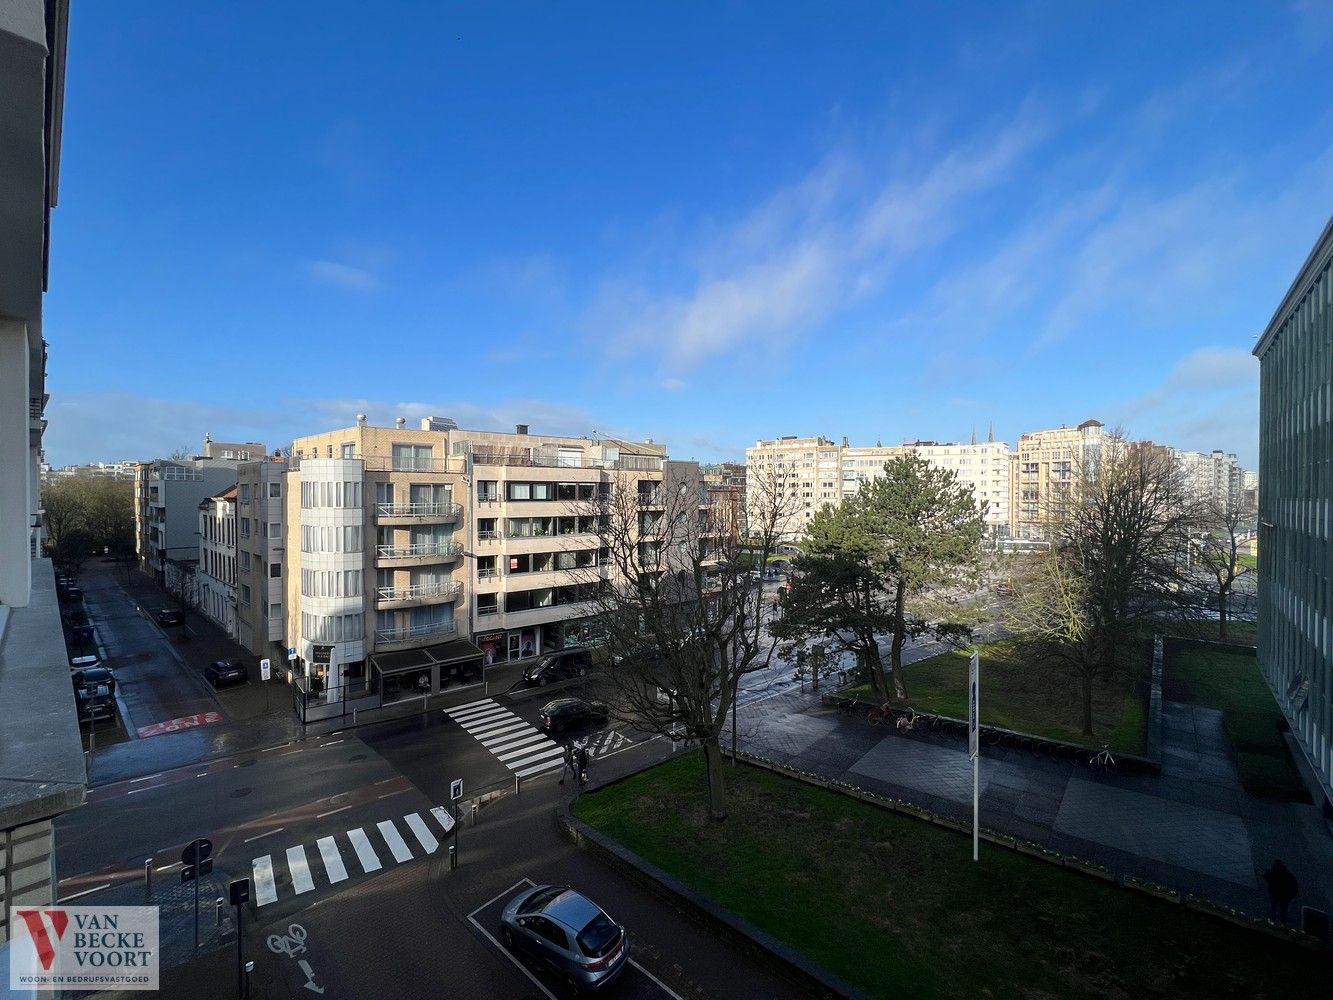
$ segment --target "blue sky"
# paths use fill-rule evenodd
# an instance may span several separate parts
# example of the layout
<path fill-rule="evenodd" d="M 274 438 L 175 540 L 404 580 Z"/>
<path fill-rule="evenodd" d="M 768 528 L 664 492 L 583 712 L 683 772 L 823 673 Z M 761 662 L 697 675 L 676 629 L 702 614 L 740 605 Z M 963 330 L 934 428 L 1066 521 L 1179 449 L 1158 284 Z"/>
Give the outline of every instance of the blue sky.
<path fill-rule="evenodd" d="M 350 424 L 359 411 L 380 422 L 440 413 L 467 425 L 658 438 L 679 458 L 738 458 L 757 437 L 820 433 L 859 442 L 964 438 L 993 421 L 997 438 L 1094 417 L 1178 447 L 1231 449 L 1256 464 L 1257 364 L 1248 352 L 1333 209 L 1333 115 L 1323 83 L 1333 42 L 1333 5 L 1323 3 L 1179 4 L 404 4 L 324 3 L 77 3 L 71 19 L 62 167 L 45 325 L 50 344 L 47 456 L 54 463 L 152 457 L 212 435 L 285 444 L 294 436 Z"/>

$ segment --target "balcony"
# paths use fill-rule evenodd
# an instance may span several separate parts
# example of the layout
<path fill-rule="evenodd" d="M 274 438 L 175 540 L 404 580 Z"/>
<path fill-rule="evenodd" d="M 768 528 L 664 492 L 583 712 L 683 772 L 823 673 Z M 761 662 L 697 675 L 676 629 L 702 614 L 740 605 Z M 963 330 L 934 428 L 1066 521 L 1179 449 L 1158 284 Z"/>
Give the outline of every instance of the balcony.
<path fill-rule="evenodd" d="M 461 503 L 410 503 L 404 504 L 378 503 L 375 508 L 377 519 L 382 524 L 404 523 L 408 524 L 427 523 L 452 523 L 458 521 L 462 511 Z"/>
<path fill-rule="evenodd" d="M 387 567 L 398 565 L 416 565 L 452 561 L 460 556 L 463 548 L 461 544 L 456 542 L 445 542 L 441 543 L 425 543 L 400 547 L 392 545 L 376 545 L 376 565 Z"/>
<path fill-rule="evenodd" d="M 383 610 L 396 608 L 429 605 L 454 600 L 461 591 L 461 583 L 454 581 L 438 582 L 401 588 L 377 588 L 377 608 Z"/>
<path fill-rule="evenodd" d="M 379 651 L 390 649 L 399 644 L 406 645 L 425 640 L 434 640 L 456 634 L 458 628 L 454 622 L 446 622 L 410 626 L 392 629 L 376 629 L 375 634 L 376 646 Z"/>

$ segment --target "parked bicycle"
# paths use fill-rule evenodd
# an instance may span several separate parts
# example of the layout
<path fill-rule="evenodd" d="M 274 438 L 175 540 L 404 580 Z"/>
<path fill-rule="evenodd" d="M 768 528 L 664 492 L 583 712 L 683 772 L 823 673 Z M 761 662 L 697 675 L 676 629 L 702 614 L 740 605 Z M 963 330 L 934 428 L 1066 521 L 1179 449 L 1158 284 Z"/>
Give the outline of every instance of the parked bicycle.
<path fill-rule="evenodd" d="M 905 714 L 899 714 L 895 722 L 896 729 L 901 733 L 909 733 L 918 730 L 924 731 L 926 725 L 924 721 L 925 717 L 918 714 L 910 707 Z"/>
<path fill-rule="evenodd" d="M 886 702 L 880 707 L 871 709 L 867 716 L 867 721 L 870 726 L 874 727 L 888 722 L 894 715 L 894 708 L 891 703 Z"/>
<path fill-rule="evenodd" d="M 1115 773 L 1117 769 L 1117 764 L 1115 758 L 1110 751 L 1108 745 L 1104 744 L 1101 750 L 1092 756 L 1089 760 L 1089 764 L 1096 770 L 1102 773 Z"/>

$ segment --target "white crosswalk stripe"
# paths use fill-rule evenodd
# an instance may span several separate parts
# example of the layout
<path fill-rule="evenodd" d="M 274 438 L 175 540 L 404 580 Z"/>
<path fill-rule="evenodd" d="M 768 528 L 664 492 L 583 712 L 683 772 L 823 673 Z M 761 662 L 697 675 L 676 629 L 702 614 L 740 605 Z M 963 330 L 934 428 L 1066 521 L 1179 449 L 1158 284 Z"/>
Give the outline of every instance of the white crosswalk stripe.
<path fill-rule="evenodd" d="M 345 830 L 342 836 L 319 837 L 314 844 L 323 863 L 324 879 L 319 878 L 318 868 L 312 868 L 304 844 L 289 846 L 276 856 L 267 854 L 252 860 L 255 904 L 262 907 L 275 903 L 290 888 L 291 895 L 299 895 L 318 890 L 325 882 L 331 887 L 350 878 L 344 859 L 344 842 L 350 845 L 359 863 L 361 872 L 369 875 L 384 869 L 381 852 L 362 826 Z M 428 810 L 439 828 L 434 830 L 422 813 L 414 812 L 402 816 L 401 820 L 421 848 L 421 855 L 415 854 L 400 829 L 398 820 L 390 819 L 376 822 L 375 826 L 383 842 L 396 863 L 406 863 L 417 857 L 436 853 L 440 844 L 440 833 L 449 834 L 455 825 L 454 817 L 447 808 L 437 806 Z M 279 867 L 285 859 L 285 879 Z"/>
<path fill-rule="evenodd" d="M 561 766 L 562 748 L 531 725 L 500 704 L 489 699 L 445 710 L 447 714 L 511 771 L 522 778 Z"/>

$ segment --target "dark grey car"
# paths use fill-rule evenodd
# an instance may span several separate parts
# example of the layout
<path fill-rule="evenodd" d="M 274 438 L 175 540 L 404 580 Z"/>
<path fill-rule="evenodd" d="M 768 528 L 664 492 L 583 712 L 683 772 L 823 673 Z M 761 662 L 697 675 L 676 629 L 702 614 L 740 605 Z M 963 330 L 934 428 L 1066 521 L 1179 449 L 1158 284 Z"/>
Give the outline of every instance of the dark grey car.
<path fill-rule="evenodd" d="M 507 904 L 501 916 L 501 930 L 506 948 L 527 954 L 558 976 L 568 987 L 577 992 L 600 989 L 617 977 L 629 959 L 630 944 L 624 929 L 585 896 L 567 887 L 542 885 L 521 894 Z"/>

